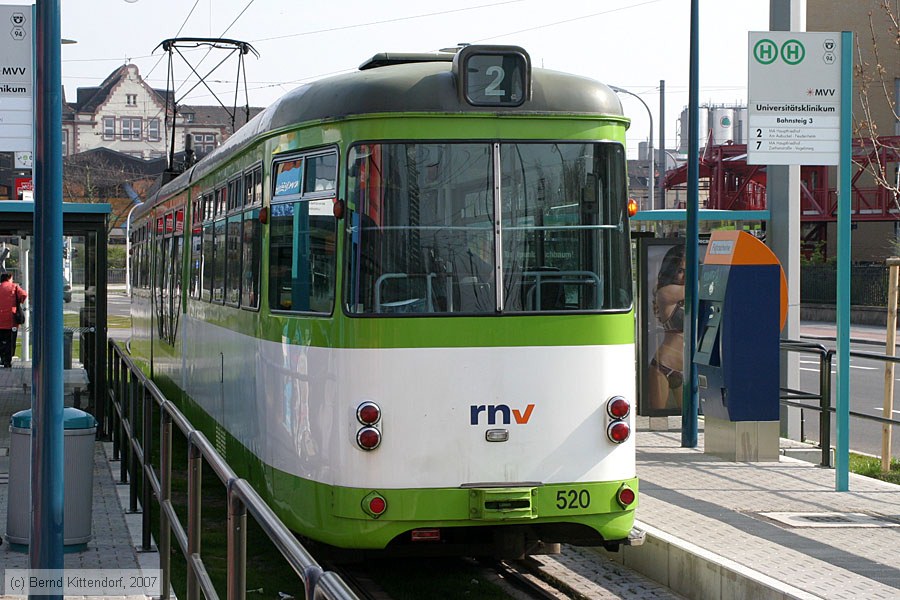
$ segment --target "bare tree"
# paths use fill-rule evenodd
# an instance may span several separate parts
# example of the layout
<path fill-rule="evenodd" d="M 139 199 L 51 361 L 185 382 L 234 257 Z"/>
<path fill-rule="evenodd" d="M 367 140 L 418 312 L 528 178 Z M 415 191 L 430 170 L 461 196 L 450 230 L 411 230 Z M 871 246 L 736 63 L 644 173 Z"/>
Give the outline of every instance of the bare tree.
<path fill-rule="evenodd" d="M 894 132 L 883 133 L 878 129 L 879 121 L 893 125 L 899 121 L 897 92 L 900 60 L 900 0 L 877 0 L 875 11 L 868 11 L 868 33 L 856 35 L 856 48 L 858 59 L 854 69 L 860 113 L 854 124 L 855 136 L 862 139 L 865 157 L 857 157 L 856 163 L 867 169 L 877 186 L 884 188 L 892 199 L 894 206 L 900 210 L 900 137 Z"/>
<path fill-rule="evenodd" d="M 108 157 L 98 153 L 87 152 L 68 156 L 64 162 L 63 193 L 64 201 L 82 203 L 109 203 L 112 207 L 112 214 L 109 221 L 107 234 L 120 225 L 136 198 L 146 197 L 146 192 L 155 184 L 155 176 L 144 173 L 123 161 Z"/>

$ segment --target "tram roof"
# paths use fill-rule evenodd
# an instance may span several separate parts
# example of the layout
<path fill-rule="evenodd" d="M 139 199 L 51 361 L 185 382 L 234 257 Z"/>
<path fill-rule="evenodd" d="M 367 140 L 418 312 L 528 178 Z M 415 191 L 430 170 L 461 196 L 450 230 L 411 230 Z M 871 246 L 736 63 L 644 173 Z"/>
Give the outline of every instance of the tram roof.
<path fill-rule="evenodd" d="M 624 116 L 621 102 L 617 94 L 604 84 L 593 79 L 547 69 L 532 68 L 532 91 L 530 99 L 515 107 L 495 107 L 473 106 L 460 99 L 451 62 L 446 60 L 398 62 L 383 62 L 373 67 L 371 63 L 381 55 L 376 55 L 359 70 L 318 80 L 302 85 L 287 93 L 251 120 L 203 160 L 160 190 L 163 195 L 169 190 L 173 191 L 212 172 L 235 153 L 264 133 L 302 123 L 334 120 L 365 114 L 412 113 L 551 114 Z"/>

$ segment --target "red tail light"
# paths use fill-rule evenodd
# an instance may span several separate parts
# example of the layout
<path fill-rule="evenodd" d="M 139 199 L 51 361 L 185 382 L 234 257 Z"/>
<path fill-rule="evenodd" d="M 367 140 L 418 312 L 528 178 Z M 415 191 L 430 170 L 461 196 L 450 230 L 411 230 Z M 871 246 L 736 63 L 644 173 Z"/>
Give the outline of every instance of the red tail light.
<path fill-rule="evenodd" d="M 381 419 L 381 411 L 379 406 L 373 402 L 369 401 L 365 401 L 360 404 L 357 409 L 357 418 L 360 423 L 364 425 L 373 425 Z"/>
<path fill-rule="evenodd" d="M 386 509 L 386 502 L 383 497 L 378 496 L 370 499 L 369 504 L 369 511 L 375 515 L 379 515 L 383 513 Z"/>
<path fill-rule="evenodd" d="M 610 398 L 607 404 L 607 411 L 610 417 L 614 419 L 624 419 L 630 414 L 630 405 L 626 399 L 620 396 L 615 396 Z"/>
<path fill-rule="evenodd" d="M 381 441 L 381 434 L 379 430 L 373 427 L 362 427 L 357 434 L 357 442 L 360 448 L 368 451 L 376 449 Z"/>
<path fill-rule="evenodd" d="M 372 491 L 363 498 L 361 505 L 362 510 L 371 517 L 376 519 L 386 512 L 387 508 L 387 501 L 378 491 Z"/>
<path fill-rule="evenodd" d="M 607 431 L 608 438 L 613 442 L 619 444 L 627 440 L 630 436 L 631 431 L 629 425 L 622 421 L 614 421 L 608 426 Z"/>
<path fill-rule="evenodd" d="M 634 503 L 636 499 L 636 492 L 626 485 L 623 484 L 620 488 L 617 494 L 617 500 L 620 505 L 625 508 Z"/>

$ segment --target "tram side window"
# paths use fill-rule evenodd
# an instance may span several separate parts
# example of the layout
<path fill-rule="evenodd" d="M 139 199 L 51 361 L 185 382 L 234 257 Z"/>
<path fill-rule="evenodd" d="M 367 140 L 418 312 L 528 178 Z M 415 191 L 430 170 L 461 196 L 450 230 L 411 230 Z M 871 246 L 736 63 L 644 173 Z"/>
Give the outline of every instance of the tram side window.
<path fill-rule="evenodd" d="M 141 289 L 150 289 L 150 276 L 149 237 L 149 230 L 145 227 L 144 231 L 145 235 L 145 240 L 142 245 L 140 267 Z"/>
<path fill-rule="evenodd" d="M 243 307 L 255 309 L 259 307 L 260 264 L 261 252 L 261 227 L 259 221 L 259 209 L 244 212 L 241 248 L 242 252 L 241 303 Z"/>
<path fill-rule="evenodd" d="M 171 307 L 170 312 L 171 325 L 169 330 L 172 343 L 174 342 L 179 324 L 181 295 L 182 290 L 181 283 L 182 278 L 181 271 L 184 237 L 183 232 L 174 238 L 174 248 L 171 265 L 172 275 L 172 294 L 170 298 Z"/>
<path fill-rule="evenodd" d="M 169 248 L 169 239 L 165 239 L 160 231 L 156 240 L 156 264 L 154 265 L 155 291 L 156 298 L 155 301 L 157 317 L 157 330 L 158 338 L 162 340 L 167 339 L 168 311 L 169 305 L 166 299 L 168 288 L 169 269 L 167 269 L 168 263 L 167 256 Z"/>
<path fill-rule="evenodd" d="M 212 298 L 213 278 L 213 252 L 214 232 L 212 223 L 203 224 L 202 245 L 202 255 L 200 268 L 202 285 L 201 294 L 201 299 L 208 301 Z"/>
<path fill-rule="evenodd" d="M 201 289 L 202 257 L 202 226 L 199 222 L 192 225 L 192 233 L 190 239 L 191 246 L 190 250 L 191 254 L 190 279 L 189 295 L 193 298 L 199 298 Z"/>
<path fill-rule="evenodd" d="M 226 223 L 225 219 L 220 219 L 215 222 L 214 229 L 213 272 L 212 295 L 212 302 L 223 303 L 225 298 L 225 280 L 226 244 Z"/>
<path fill-rule="evenodd" d="M 241 249 L 242 239 L 241 214 L 229 216 L 227 221 L 226 232 L 226 275 L 225 279 L 226 295 L 226 302 L 231 305 L 236 306 L 240 303 L 241 295 L 241 283 L 242 267 L 241 263 L 242 253 Z"/>
<path fill-rule="evenodd" d="M 336 220 L 333 215 L 334 185 L 336 178 L 336 154 L 330 153 L 297 158 L 276 163 L 274 196 L 270 211 L 269 284 L 269 301 L 271 309 L 298 312 L 330 313 L 333 306 L 335 287 Z M 313 182 L 304 185 L 304 177 Z"/>

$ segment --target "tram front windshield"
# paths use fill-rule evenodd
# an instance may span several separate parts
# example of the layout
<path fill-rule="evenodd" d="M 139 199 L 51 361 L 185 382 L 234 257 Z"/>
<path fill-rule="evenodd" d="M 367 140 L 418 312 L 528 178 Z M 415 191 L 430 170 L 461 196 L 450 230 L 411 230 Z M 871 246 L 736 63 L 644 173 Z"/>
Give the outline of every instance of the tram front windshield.
<path fill-rule="evenodd" d="M 474 314 L 620 311 L 629 309 L 632 303 L 628 228 L 626 214 L 625 156 L 621 144 L 588 142 L 520 143 L 390 143 L 357 145 L 350 149 L 348 199 L 352 211 L 348 224 L 347 310 L 354 314 Z"/>

